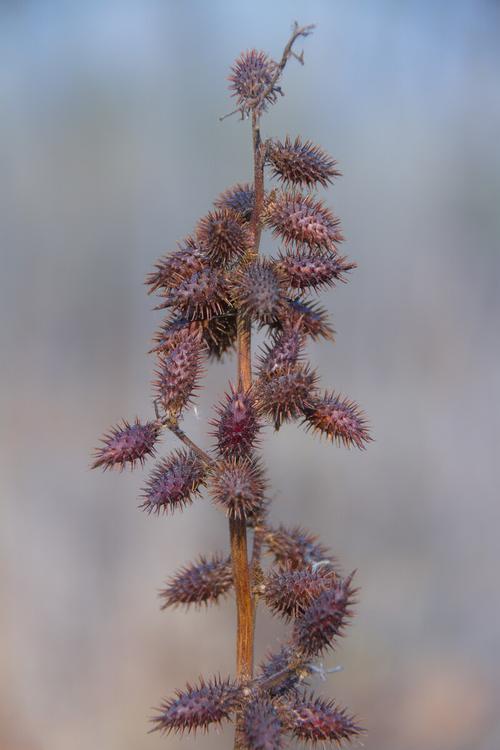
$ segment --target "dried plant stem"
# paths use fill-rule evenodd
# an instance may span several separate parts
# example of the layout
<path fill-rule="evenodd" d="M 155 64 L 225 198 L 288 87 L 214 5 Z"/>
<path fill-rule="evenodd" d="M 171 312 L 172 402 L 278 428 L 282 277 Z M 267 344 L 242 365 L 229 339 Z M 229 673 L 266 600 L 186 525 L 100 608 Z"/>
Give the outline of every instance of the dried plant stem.
<path fill-rule="evenodd" d="M 259 251 L 260 241 L 262 226 L 262 215 L 264 204 L 264 176 L 265 146 L 261 143 L 260 128 L 260 118 L 254 110 L 252 117 L 252 135 L 253 147 L 254 169 L 254 181 L 255 201 L 254 210 L 252 216 L 252 226 L 254 237 L 253 255 L 256 256 Z"/>
<path fill-rule="evenodd" d="M 254 627 L 254 607 L 251 590 L 250 569 L 248 555 L 246 520 L 231 519 L 229 523 L 233 569 L 237 609 L 237 675 L 240 680 L 247 681 L 253 677 Z M 264 185 L 263 162 L 258 117 L 254 114 L 252 120 L 252 130 L 254 161 L 255 204 L 252 220 L 254 242 L 251 254 L 254 258 L 258 253 L 261 230 L 261 221 L 264 193 Z M 242 388 L 247 389 L 252 385 L 251 353 L 251 320 L 241 310 L 238 314 L 238 380 Z"/>
<path fill-rule="evenodd" d="M 254 608 L 252 599 L 247 542 L 247 531 L 245 519 L 229 519 L 229 525 L 231 553 L 237 612 L 236 665 L 237 676 L 240 681 L 246 681 L 251 679 L 253 675 Z M 251 363 L 251 323 L 248 317 L 239 312 L 238 317 L 238 379 L 242 387 L 246 389 L 252 384 Z"/>
<path fill-rule="evenodd" d="M 245 519 L 230 519 L 229 524 L 232 564 L 237 610 L 236 667 L 238 679 L 243 682 L 251 680 L 253 675 L 255 618 L 255 608 L 253 599 L 247 540 L 247 529 Z M 252 116 L 252 134 L 253 146 L 255 202 L 252 218 L 252 225 L 254 240 L 250 254 L 252 259 L 258 256 L 261 231 L 261 221 L 264 197 L 264 161 L 259 126 L 259 118 L 254 112 Z M 251 351 L 251 318 L 239 310 L 237 320 L 238 380 L 241 387 L 246 390 L 252 385 Z M 243 746 L 241 728 L 237 722 L 235 733 L 235 750 Z"/>

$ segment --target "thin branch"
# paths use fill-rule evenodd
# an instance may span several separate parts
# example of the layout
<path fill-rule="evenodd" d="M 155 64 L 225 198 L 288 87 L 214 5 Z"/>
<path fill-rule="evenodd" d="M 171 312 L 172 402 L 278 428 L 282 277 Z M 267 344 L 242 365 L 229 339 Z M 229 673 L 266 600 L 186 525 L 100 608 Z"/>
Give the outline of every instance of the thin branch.
<path fill-rule="evenodd" d="M 240 106 L 232 111 L 227 113 L 226 114 L 219 117 L 219 121 L 223 121 L 228 118 L 238 113 L 242 114 L 241 115 L 241 116 L 242 121 L 248 115 L 244 115 Z"/>
<path fill-rule="evenodd" d="M 190 438 L 186 434 L 180 427 L 176 418 L 168 416 L 162 417 L 159 415 L 158 402 L 154 400 L 154 406 L 157 418 L 157 420 L 161 426 L 170 430 L 187 447 L 194 452 L 203 463 L 209 468 L 213 468 L 216 462 L 200 447 Z"/>
<path fill-rule="evenodd" d="M 257 109 L 265 100 L 276 88 L 276 84 L 281 76 L 284 69 L 291 56 L 297 59 L 302 65 L 304 64 L 303 51 L 298 56 L 292 49 L 294 44 L 299 37 L 306 37 L 310 35 L 315 27 L 315 24 L 300 27 L 295 20 L 293 27 L 293 32 L 283 51 L 282 57 L 270 82 L 266 88 L 255 101 L 255 105 L 251 105 Z"/>
<path fill-rule="evenodd" d="M 177 437 L 180 440 L 188 447 L 210 468 L 214 466 L 214 462 L 207 453 L 192 441 L 176 423 L 166 425 Z"/>

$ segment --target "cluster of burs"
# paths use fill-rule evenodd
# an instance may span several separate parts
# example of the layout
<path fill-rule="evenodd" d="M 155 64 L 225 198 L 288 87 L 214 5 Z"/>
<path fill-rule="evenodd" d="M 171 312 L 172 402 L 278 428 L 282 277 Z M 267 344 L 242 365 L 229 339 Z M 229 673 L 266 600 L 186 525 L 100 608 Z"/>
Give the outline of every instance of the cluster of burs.
<path fill-rule="evenodd" d="M 304 528 L 269 523 L 270 492 L 259 450 L 259 437 L 268 422 L 277 431 L 284 422 L 295 421 L 336 443 L 363 448 L 370 439 L 366 422 L 357 404 L 332 390 L 319 390 L 318 375 L 306 360 L 307 341 L 334 338 L 326 310 L 314 301 L 318 293 L 346 280 L 346 274 L 356 266 L 338 251 L 343 240 L 337 216 L 313 193 L 317 186 L 325 187 L 340 174 L 335 161 L 312 142 L 287 137 L 283 140 L 268 139 L 260 145 L 263 167 L 274 184 L 264 192 L 257 218 L 254 184 L 239 183 L 219 195 L 212 209 L 178 248 L 159 260 L 146 280 L 150 290 L 160 296 L 159 308 L 169 312 L 155 336 L 153 352 L 157 359 L 153 397 L 156 417 L 150 421 L 124 421 L 104 436 L 93 465 L 108 468 L 142 465 L 147 457 L 155 455 L 162 432 L 179 429 L 180 420 L 195 398 L 205 366 L 235 351 L 242 321 L 266 333 L 266 342 L 255 357 L 253 382 L 246 388 L 238 375 L 229 385 L 211 420 L 212 451 L 206 452 L 185 445 L 159 461 L 145 483 L 141 508 L 154 515 L 183 509 L 204 492 L 227 517 L 244 522 L 252 530 L 254 543 L 250 572 L 254 608 L 260 601 L 289 626 L 280 649 L 271 653 L 249 679 L 203 678 L 163 702 L 153 717 L 153 726 L 163 732 L 203 730 L 226 719 L 239 725 L 241 746 L 256 750 L 279 750 L 287 737 L 310 743 L 339 743 L 357 738 L 362 731 L 354 717 L 334 702 L 310 693 L 309 681 L 321 668 L 319 660 L 334 646 L 350 620 L 356 592 L 351 575 L 345 576 L 328 549 Z M 161 593 L 162 607 L 213 605 L 232 590 L 234 582 L 230 555 L 202 556 L 173 575 Z M 276 63 L 263 53 L 253 50 L 242 54 L 231 68 L 230 85 L 242 118 L 259 115 L 280 96 Z M 268 229 L 281 245 L 274 257 L 256 252 L 256 233 Z"/>

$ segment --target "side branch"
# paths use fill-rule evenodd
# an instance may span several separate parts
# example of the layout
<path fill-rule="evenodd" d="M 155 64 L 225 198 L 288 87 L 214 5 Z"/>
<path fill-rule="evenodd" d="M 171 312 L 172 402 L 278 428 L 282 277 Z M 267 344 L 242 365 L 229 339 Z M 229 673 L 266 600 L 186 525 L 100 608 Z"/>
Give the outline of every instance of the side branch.
<path fill-rule="evenodd" d="M 180 427 L 176 419 L 168 418 L 163 419 L 159 419 L 160 424 L 171 431 L 181 442 L 194 452 L 203 463 L 209 468 L 213 467 L 215 462 L 205 451 L 192 441 Z"/>
<path fill-rule="evenodd" d="M 304 64 L 303 55 L 303 51 L 298 56 L 293 50 L 293 45 L 299 37 L 306 37 L 310 35 L 315 28 L 315 24 L 300 27 L 295 20 L 293 27 L 293 31 L 291 36 L 285 47 L 280 61 L 277 66 L 276 71 L 269 84 L 256 101 L 255 106 L 256 110 L 261 105 L 276 87 L 276 84 L 281 76 L 286 65 L 289 59 L 293 57 L 298 60 L 301 64 Z"/>

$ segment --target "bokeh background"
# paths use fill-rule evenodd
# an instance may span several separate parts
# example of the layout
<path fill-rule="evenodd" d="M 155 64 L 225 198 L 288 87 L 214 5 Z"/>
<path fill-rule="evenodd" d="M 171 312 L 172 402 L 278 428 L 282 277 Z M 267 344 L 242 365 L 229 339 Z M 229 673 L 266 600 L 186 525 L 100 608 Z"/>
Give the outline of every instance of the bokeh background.
<path fill-rule="evenodd" d="M 142 283 L 154 260 L 187 234 L 220 190 L 251 175 L 249 123 L 217 118 L 231 108 L 226 81 L 229 66 L 241 50 L 256 46 L 278 57 L 294 20 L 319 24 L 314 36 L 304 42 L 306 66 L 291 62 L 284 79 L 285 96 L 263 121 L 264 135 L 301 134 L 322 145 L 337 158 L 344 174 L 328 195 L 348 235 L 345 251 L 360 264 L 350 283 L 325 296 L 338 331 L 337 344 L 312 347 L 311 356 L 327 383 L 357 399 L 370 415 L 376 441 L 366 453 L 342 450 L 312 439 L 293 425 L 265 438 L 265 449 L 276 494 L 273 516 L 320 531 L 348 570 L 357 567 L 362 594 L 354 627 L 328 663 L 345 669 L 318 686 L 357 712 L 370 731 L 363 743 L 371 750 L 493 750 L 500 746 L 499 440 L 500 38 L 499 2 L 364 0 L 286 1 L 88 0 L 84 3 L 4 0 L 0 4 L 1 323 L 0 738 L 1 750 L 130 750 L 194 747 L 194 740 L 146 734 L 151 709 L 172 690 L 203 673 L 232 672 L 234 601 L 207 612 L 159 612 L 157 590 L 170 572 L 199 553 L 227 547 L 226 522 L 206 499 L 175 517 L 149 517 L 136 509 L 143 475 L 89 472 L 90 451 L 103 431 L 122 417 L 151 416 L 149 340 L 160 320 Z M 210 370 L 197 416 L 189 414 L 186 429 L 204 446 L 209 444 L 205 423 L 235 366 L 231 361 Z M 265 615 L 259 618 L 258 654 L 279 643 L 282 630 Z M 208 750 L 231 747 L 229 731 L 195 740 Z"/>

